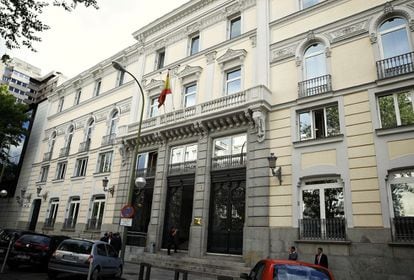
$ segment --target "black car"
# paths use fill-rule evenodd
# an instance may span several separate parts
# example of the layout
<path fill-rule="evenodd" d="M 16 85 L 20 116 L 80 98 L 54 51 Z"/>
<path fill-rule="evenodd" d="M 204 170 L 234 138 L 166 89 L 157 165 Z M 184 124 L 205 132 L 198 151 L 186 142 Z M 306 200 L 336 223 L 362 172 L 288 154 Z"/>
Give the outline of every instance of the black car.
<path fill-rule="evenodd" d="M 10 269 L 16 269 L 20 265 L 40 265 L 41 268 L 47 268 L 48 263 L 51 256 L 58 246 L 62 241 L 71 238 L 67 236 L 51 236 L 42 234 L 32 233 L 30 234 L 26 234 L 21 237 L 17 240 L 15 242 L 8 258 L 7 263 Z"/>
<path fill-rule="evenodd" d="M 16 229 L 3 229 L 1 230 L 0 231 L 0 259 L 4 259 L 5 256 L 9 245 L 11 239 L 12 243 L 22 236 L 22 235 L 30 233 L 34 233 L 31 231 Z"/>

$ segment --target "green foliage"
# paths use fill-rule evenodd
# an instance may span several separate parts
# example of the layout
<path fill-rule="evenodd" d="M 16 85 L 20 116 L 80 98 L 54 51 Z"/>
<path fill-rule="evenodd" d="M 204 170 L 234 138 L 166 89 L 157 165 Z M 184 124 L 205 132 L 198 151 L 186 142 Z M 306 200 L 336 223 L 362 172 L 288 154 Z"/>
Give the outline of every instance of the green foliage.
<path fill-rule="evenodd" d="M 15 97 L 9 93 L 6 86 L 0 86 L 0 153 L 0 162 L 7 162 L 8 148 L 13 145 L 17 146 L 22 139 L 26 132 L 26 129 L 23 128 L 23 124 L 28 120 L 27 110 L 28 106 L 24 104 L 16 103 Z"/>
<path fill-rule="evenodd" d="M 92 6 L 97 9 L 97 0 L 55 0 L 45 1 L 27 0 L 23 1 L 19 0 L 0 0 L 0 36 L 5 42 L 5 46 L 10 49 L 20 48 L 21 45 L 25 46 L 34 52 L 35 50 L 31 42 L 41 41 L 41 37 L 35 34 L 51 28 L 42 22 L 38 17 L 44 10 L 48 6 L 52 3 L 52 5 L 64 8 L 65 10 L 69 12 L 76 8 L 77 4 L 81 4 L 87 7 Z"/>

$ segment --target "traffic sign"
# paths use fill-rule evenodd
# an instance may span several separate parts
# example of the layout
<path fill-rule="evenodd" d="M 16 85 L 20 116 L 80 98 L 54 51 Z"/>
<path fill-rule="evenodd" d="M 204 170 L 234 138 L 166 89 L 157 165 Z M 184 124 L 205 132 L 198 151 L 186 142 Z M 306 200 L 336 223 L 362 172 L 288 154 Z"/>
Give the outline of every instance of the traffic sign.
<path fill-rule="evenodd" d="M 135 210 L 133 206 L 129 205 L 126 205 L 122 207 L 121 212 L 121 217 L 124 218 L 132 218 L 134 216 L 135 212 Z"/>

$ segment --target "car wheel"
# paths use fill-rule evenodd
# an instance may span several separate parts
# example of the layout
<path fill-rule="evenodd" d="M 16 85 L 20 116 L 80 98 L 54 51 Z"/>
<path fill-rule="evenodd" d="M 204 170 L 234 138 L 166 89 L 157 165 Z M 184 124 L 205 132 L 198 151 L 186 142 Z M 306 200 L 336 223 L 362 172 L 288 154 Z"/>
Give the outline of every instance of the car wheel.
<path fill-rule="evenodd" d="M 114 276 L 115 279 L 120 279 L 122 277 L 123 271 L 122 265 L 120 265 L 117 270 L 117 271 Z"/>
<path fill-rule="evenodd" d="M 56 271 L 48 270 L 48 279 L 53 280 L 57 279 L 57 277 L 58 273 Z"/>
<path fill-rule="evenodd" d="M 90 279 L 93 280 L 99 280 L 100 276 L 99 278 L 99 269 L 97 268 L 95 268 L 92 273 Z"/>

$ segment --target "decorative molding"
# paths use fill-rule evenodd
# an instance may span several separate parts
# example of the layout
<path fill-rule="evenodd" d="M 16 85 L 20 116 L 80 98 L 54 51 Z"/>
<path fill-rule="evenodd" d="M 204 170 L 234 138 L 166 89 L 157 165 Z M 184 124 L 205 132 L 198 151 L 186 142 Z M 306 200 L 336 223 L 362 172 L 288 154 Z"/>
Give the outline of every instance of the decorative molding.
<path fill-rule="evenodd" d="M 241 13 L 240 12 L 242 8 L 241 3 L 237 2 L 233 4 L 229 6 L 228 5 L 225 9 L 225 12 L 226 16 L 231 16 L 237 13 Z"/>
<path fill-rule="evenodd" d="M 249 36 L 249 40 L 250 39 L 253 49 L 254 48 L 257 46 L 257 35 L 255 34 L 251 36 Z"/>
<path fill-rule="evenodd" d="M 358 35 L 365 33 L 369 31 L 368 20 L 363 20 L 363 21 L 351 24 L 340 28 L 330 32 L 326 35 L 330 38 L 331 43 L 335 43 Z"/>
<path fill-rule="evenodd" d="M 306 38 L 307 41 L 311 41 L 315 40 L 315 34 L 313 30 L 311 30 L 307 33 Z"/>
<path fill-rule="evenodd" d="M 95 121 L 97 123 L 105 120 L 106 118 L 107 120 L 108 110 L 105 111 L 101 112 L 100 112 L 96 114 Z"/>
<path fill-rule="evenodd" d="M 326 58 L 331 57 L 331 51 L 330 47 L 326 47 L 325 50 L 325 56 L 328 57 Z"/>
<path fill-rule="evenodd" d="M 370 36 L 370 40 L 371 44 L 373 44 L 377 43 L 377 37 L 376 33 L 371 33 Z"/>
<path fill-rule="evenodd" d="M 56 132 L 56 136 L 64 135 L 66 132 L 67 128 L 67 124 L 64 124 L 62 125 L 58 127 L 57 126 Z"/>
<path fill-rule="evenodd" d="M 101 78 L 103 73 L 103 69 L 101 68 L 100 68 L 96 69 L 96 70 L 92 72 L 92 77 L 95 79 Z"/>
<path fill-rule="evenodd" d="M 210 52 L 205 55 L 207 64 L 210 64 L 214 62 L 216 58 L 217 52 L 215 51 L 211 51 L 213 52 Z"/>
<path fill-rule="evenodd" d="M 131 104 L 129 103 L 124 103 L 126 104 L 121 104 L 120 107 L 120 113 L 122 114 L 130 111 L 131 107 Z"/>
<path fill-rule="evenodd" d="M 156 88 L 159 88 L 161 90 L 164 85 L 164 81 L 160 80 L 151 79 L 151 80 L 148 84 L 144 85 L 144 87 L 146 91 L 150 91 Z"/>
<path fill-rule="evenodd" d="M 295 56 L 296 48 L 297 48 L 297 44 L 293 44 L 295 45 L 290 45 L 285 47 L 273 50 L 271 50 L 271 62 L 275 62 L 283 60 L 287 58 L 290 58 Z"/>
<path fill-rule="evenodd" d="M 187 36 L 192 34 L 200 30 L 201 23 L 197 21 L 197 22 L 191 24 L 186 27 L 186 34 Z"/>
<path fill-rule="evenodd" d="M 394 8 L 391 2 L 389 1 L 390 2 L 386 2 L 384 6 L 384 14 L 389 14 L 394 12 Z"/>
<path fill-rule="evenodd" d="M 264 141 L 265 140 L 265 136 L 266 126 L 265 128 L 266 120 L 266 114 L 260 110 L 256 110 L 258 111 L 253 111 L 252 118 L 256 129 L 257 135 L 257 141 L 260 143 Z"/>
<path fill-rule="evenodd" d="M 194 75 L 198 78 L 200 76 L 202 69 L 200 66 L 195 66 L 193 67 L 189 65 L 186 65 L 184 69 L 181 72 L 177 73 L 177 76 L 181 79 L 182 79 L 189 76 Z"/>
<path fill-rule="evenodd" d="M 221 68 L 223 68 L 224 64 L 229 61 L 239 59 L 241 64 L 242 64 L 247 54 L 247 51 L 243 49 L 234 50 L 232 49 L 228 49 L 223 55 L 216 59 L 216 60 L 220 65 Z"/>

